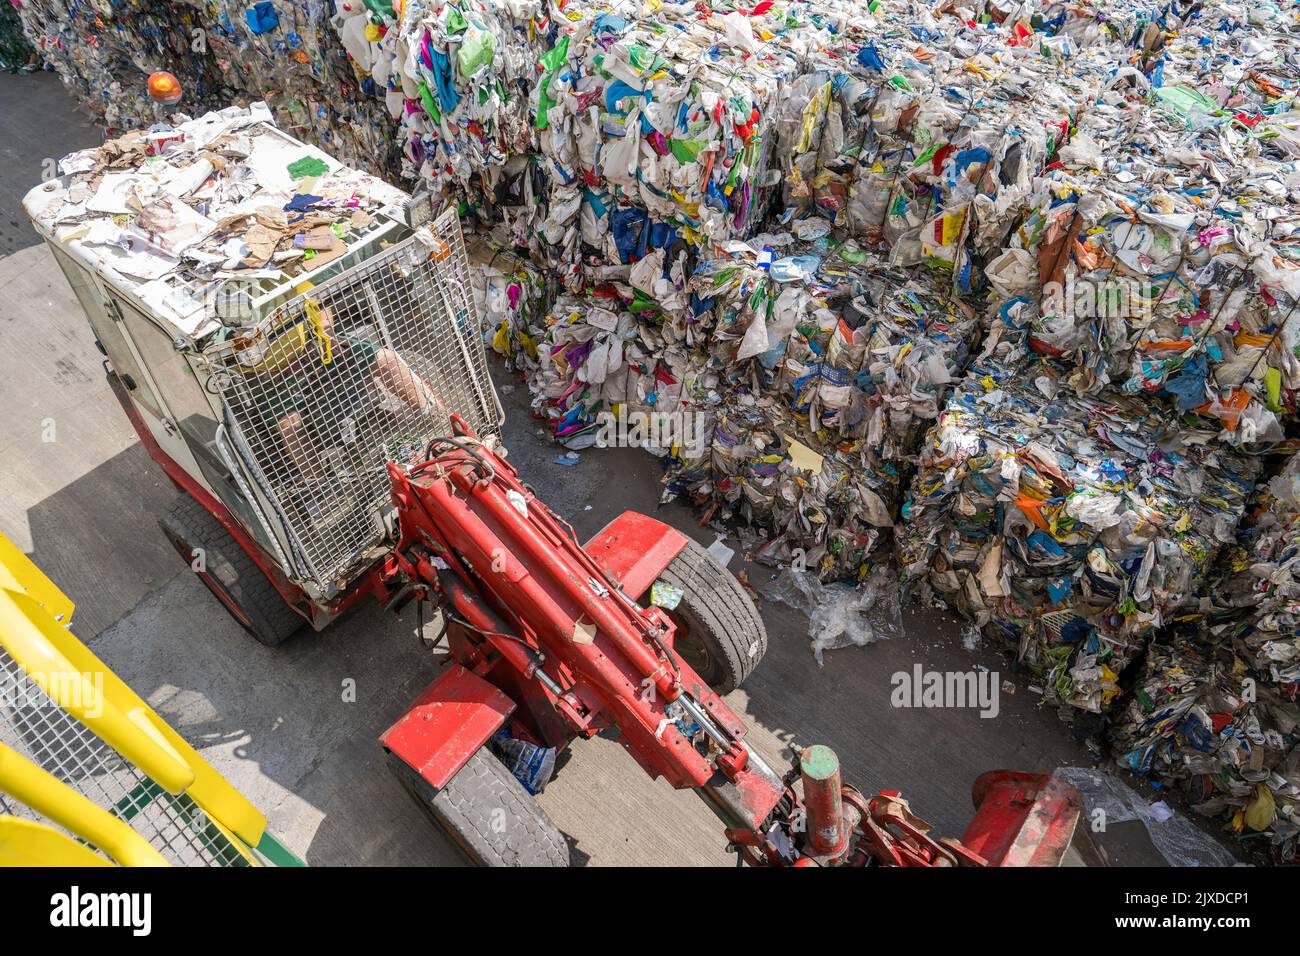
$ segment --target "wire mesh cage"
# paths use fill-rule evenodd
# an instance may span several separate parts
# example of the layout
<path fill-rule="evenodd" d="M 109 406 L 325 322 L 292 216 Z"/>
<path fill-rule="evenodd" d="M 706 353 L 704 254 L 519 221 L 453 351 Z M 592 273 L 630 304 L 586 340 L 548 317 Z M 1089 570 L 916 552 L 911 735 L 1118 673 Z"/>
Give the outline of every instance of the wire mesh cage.
<path fill-rule="evenodd" d="M 455 211 L 448 211 L 427 230 L 277 307 L 259 326 L 258 335 L 238 340 L 224 353 L 224 367 L 216 379 L 230 431 L 263 492 L 271 499 L 292 539 L 292 551 L 305 567 L 299 573 L 325 591 L 340 585 L 386 537 L 382 514 L 390 506 L 386 462 L 416 462 L 432 438 L 451 433 L 450 414 L 458 414 L 484 438 L 499 433 L 501 410 L 490 381 L 471 289 L 468 260 Z"/>
<path fill-rule="evenodd" d="M 174 866 L 248 866 L 246 858 L 188 794 L 170 794 L 60 706 L 18 664 L 4 648 L 0 646 L 0 741 L 104 810 L 128 824 Z M 26 806 L 0 792 L 0 813 L 54 825 Z"/>

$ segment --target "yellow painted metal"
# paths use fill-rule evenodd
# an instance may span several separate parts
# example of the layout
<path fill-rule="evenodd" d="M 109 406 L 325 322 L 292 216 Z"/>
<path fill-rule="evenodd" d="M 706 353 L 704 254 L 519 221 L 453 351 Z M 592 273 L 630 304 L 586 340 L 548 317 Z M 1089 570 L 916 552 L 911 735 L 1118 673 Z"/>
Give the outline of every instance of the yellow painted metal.
<path fill-rule="evenodd" d="M 0 534 L 0 578 L 29 582 L 22 590 L 0 586 L 0 644 L 54 700 L 158 784 L 173 793 L 186 792 L 219 827 L 249 846 L 257 846 L 266 828 L 266 817 L 214 768 L 88 648 L 46 612 L 53 606 L 70 618 L 73 605 L 10 541 Z"/>
<path fill-rule="evenodd" d="M 74 716 L 166 790 L 176 795 L 188 789 L 195 781 L 195 773 L 162 735 L 155 714 L 65 629 L 54 622 L 34 599 L 24 593 L 0 588 L 0 643 L 32 680 L 63 709 Z"/>
<path fill-rule="evenodd" d="M 20 591 L 29 595 L 53 618 L 64 627 L 69 626 L 75 605 L 20 549 L 4 535 L 0 533 L 0 588 Z"/>
<path fill-rule="evenodd" d="M 7 745 L 0 743 L 0 789 L 34 811 L 98 848 L 122 866 L 167 866 L 166 859 L 126 823 L 96 805 L 84 796 L 25 758 Z"/>
<path fill-rule="evenodd" d="M 52 827 L 40 822 L 4 815 L 0 819 L 0 867 L 109 867 L 113 864 L 104 857 Z"/>

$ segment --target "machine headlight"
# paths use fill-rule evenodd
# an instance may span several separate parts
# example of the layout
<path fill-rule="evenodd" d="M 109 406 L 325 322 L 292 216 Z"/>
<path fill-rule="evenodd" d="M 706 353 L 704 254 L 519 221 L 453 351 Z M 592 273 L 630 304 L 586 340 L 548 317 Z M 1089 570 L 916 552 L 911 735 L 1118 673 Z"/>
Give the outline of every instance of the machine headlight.
<path fill-rule="evenodd" d="M 405 204 L 406 223 L 413 231 L 430 223 L 433 218 L 433 209 L 432 194 L 426 191 L 420 191 L 413 195 Z"/>

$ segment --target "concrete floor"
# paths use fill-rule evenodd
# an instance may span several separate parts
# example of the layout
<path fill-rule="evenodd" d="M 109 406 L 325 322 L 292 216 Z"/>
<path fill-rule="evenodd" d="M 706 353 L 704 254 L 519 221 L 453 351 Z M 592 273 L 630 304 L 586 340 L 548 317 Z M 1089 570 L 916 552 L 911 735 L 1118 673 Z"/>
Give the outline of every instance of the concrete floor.
<path fill-rule="evenodd" d="M 99 357 L 74 296 L 21 214 L 18 199 L 40 176 L 41 161 L 99 140 L 50 73 L 0 81 L 0 395 L 6 414 L 0 425 L 0 529 L 28 552 L 79 605 L 74 628 L 92 648 L 260 807 L 289 846 L 314 865 L 455 864 L 460 859 L 387 773 L 375 738 L 438 671 L 437 661 L 417 642 L 412 617 L 396 618 L 371 605 L 319 635 L 303 634 L 272 652 L 240 631 L 178 560 L 154 524 L 173 492 L 143 452 L 104 383 Z M 905 612 L 906 637 L 868 647 L 829 652 L 821 669 L 810 654 L 804 617 L 785 605 L 762 604 L 771 647 L 761 668 L 727 701 L 751 726 L 751 742 L 772 765 L 786 766 L 789 742 L 829 744 L 839 752 L 846 779 L 864 790 L 902 789 L 916 811 L 944 834 L 959 835 L 971 815 L 970 783 L 993 767 L 1032 770 L 1091 765 L 1090 756 L 1020 682 L 991 720 L 970 709 L 904 710 L 890 706 L 891 675 L 920 663 L 931 670 L 1008 669 L 998 655 L 961 648 L 959 623 L 930 612 Z M 700 800 L 648 779 L 618 745 L 599 738 L 576 743 L 540 802 L 571 842 L 575 863 L 728 865 L 719 826 Z M 543 498 L 587 537 L 626 508 L 651 512 L 707 543 L 714 537 L 678 505 L 656 510 L 660 492 L 655 459 L 631 450 L 587 451 L 577 467 L 561 468 L 527 412 L 525 389 L 498 366 L 512 459 Z M 1103 841 L 1114 863 L 1160 863 L 1142 831 L 1119 827 Z M 343 687 L 355 681 L 356 702 L 345 702 Z"/>

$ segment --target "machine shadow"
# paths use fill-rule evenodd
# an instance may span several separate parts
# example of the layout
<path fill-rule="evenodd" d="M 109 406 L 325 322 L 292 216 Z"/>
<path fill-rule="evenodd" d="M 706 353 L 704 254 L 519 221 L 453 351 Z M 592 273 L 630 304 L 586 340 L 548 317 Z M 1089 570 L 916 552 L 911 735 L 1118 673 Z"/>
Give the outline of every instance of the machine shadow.
<path fill-rule="evenodd" d="M 164 585 L 185 567 L 157 528 L 156 519 L 177 495 L 174 488 L 138 441 L 28 509 L 26 515 L 32 542 L 31 558 L 77 605 L 74 630 L 83 641 L 89 641 L 126 614 L 154 589 Z M 105 387 L 104 402 L 114 401 Z"/>

